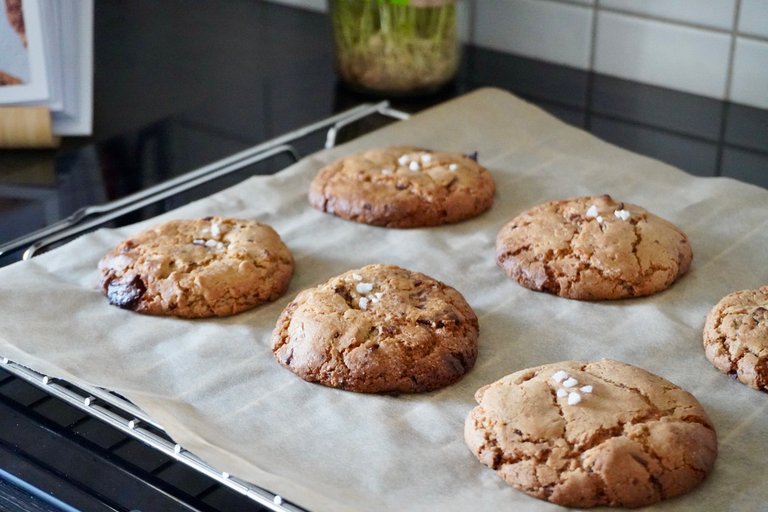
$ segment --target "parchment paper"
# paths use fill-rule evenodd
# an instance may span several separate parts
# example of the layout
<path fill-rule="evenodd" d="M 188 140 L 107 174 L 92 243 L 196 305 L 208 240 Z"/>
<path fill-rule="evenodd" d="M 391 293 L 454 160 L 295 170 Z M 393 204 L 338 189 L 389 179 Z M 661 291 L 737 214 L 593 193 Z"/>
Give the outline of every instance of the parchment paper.
<path fill-rule="evenodd" d="M 492 471 L 479 463 L 464 445 L 462 429 L 476 389 L 507 374 L 531 366 L 563 360 L 619 359 L 657 373 L 695 394 L 711 416 L 718 431 L 720 453 L 714 472 L 697 491 L 657 506 L 663 510 L 754 510 L 768 505 L 768 448 L 767 393 L 756 392 L 716 371 L 704 357 L 701 334 L 706 313 L 725 293 L 768 283 L 768 191 L 724 178 L 696 178 L 659 162 L 611 146 L 502 91 L 484 89 L 329 151 L 320 152 L 270 177 L 256 177 L 206 199 L 161 216 L 167 220 L 216 214 L 258 219 L 274 226 L 296 257 L 296 273 L 287 294 L 278 301 L 228 319 L 192 321 L 144 316 L 109 306 L 97 288 L 96 263 L 107 250 L 132 233 L 160 219 L 117 230 L 100 230 L 45 255 L 0 270 L 0 354 L 48 374 L 107 387 L 122 393 L 161 423 L 175 440 L 221 470 L 263 486 L 306 508 L 319 511 L 466 510 L 518 511 L 558 509 L 506 486 Z M 349 269 L 375 262 L 391 263 L 428 274 L 459 289 L 480 318 L 480 354 L 476 366 L 461 382 L 439 392 L 399 397 L 356 394 L 308 384 L 273 362 L 269 338 L 279 312 L 299 291 Z M 494 235 L 516 213 L 547 200 L 602 192 L 642 206 L 680 226 L 691 238 L 695 257 L 691 271 L 667 291 L 648 298 L 610 302 L 578 302 L 527 290 L 506 278 L 494 262 Z M 382 229 L 344 221 L 311 209 L 306 200 L 307 187 L 318 168 L 343 154 L 398 142 L 466 152 L 476 150 L 497 181 L 498 191 L 493 209 L 478 218 L 446 227 L 405 230 Z"/>

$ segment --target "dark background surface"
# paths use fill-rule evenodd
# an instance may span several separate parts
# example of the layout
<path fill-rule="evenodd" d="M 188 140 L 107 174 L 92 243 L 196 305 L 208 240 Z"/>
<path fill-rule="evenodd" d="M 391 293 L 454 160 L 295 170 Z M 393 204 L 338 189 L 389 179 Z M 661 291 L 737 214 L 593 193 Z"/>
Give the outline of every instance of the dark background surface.
<path fill-rule="evenodd" d="M 42 227 L 86 205 L 108 202 L 371 99 L 349 92 L 337 83 L 333 70 L 330 25 L 326 15 L 250 0 L 220 2 L 97 0 L 95 10 L 94 136 L 66 139 L 58 151 L 0 151 L 0 243 Z M 768 188 L 768 112 L 471 47 L 466 48 L 457 80 L 435 96 L 393 102 L 393 106 L 412 113 L 478 87 L 493 86 L 510 90 L 570 123 L 618 145 L 664 161 L 699 176 L 729 176 Z M 0 510 L 65 510 L 51 496 L 82 510 L 259 510 L 257 506 L 242 497 L 0 370 Z M 179 205 L 196 196 L 188 194 L 170 199 L 119 222 L 132 222 Z M 288 163 L 277 158 L 213 186 L 221 187 L 250 173 L 274 173 Z M 308 153 L 320 148 L 319 140 L 309 140 L 301 149 Z M 19 259 L 19 251 L 0 257 L 0 266 Z M 364 123 L 347 131 L 346 138 L 371 128 Z M 46 490 L 35 498 L 34 487 Z M 204 186 L 196 195 L 210 193 Z"/>

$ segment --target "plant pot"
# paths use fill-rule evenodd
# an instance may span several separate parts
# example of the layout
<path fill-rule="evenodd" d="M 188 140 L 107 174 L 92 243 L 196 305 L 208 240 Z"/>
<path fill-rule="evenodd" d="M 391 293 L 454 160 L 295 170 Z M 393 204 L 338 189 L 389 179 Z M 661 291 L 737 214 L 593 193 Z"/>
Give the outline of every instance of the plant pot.
<path fill-rule="evenodd" d="M 356 90 L 379 95 L 394 96 L 420 95 L 435 91 L 452 79 L 457 72 L 460 54 L 456 25 L 456 3 L 452 0 L 329 0 L 335 43 L 335 63 L 338 75 L 345 84 Z"/>

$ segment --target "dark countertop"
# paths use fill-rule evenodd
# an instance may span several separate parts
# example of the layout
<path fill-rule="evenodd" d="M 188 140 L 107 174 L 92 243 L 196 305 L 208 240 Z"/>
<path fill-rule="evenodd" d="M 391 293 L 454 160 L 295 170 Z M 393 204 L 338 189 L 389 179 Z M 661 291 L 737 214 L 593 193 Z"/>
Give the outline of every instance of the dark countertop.
<path fill-rule="evenodd" d="M 116 199 L 371 99 L 351 92 L 337 84 L 333 69 L 330 24 L 325 15 L 249 0 L 219 2 L 99 0 L 95 6 L 94 136 L 66 139 L 58 151 L 0 151 L 0 244 L 64 217 L 80 207 Z M 412 113 L 485 85 L 504 88 L 538 105 L 562 119 L 615 144 L 667 162 L 698 176 L 728 176 L 768 188 L 768 111 L 723 102 L 467 46 L 457 80 L 435 96 L 393 102 L 393 106 Z M 74 410 L 0 371 L 0 468 L 83 509 L 246 510 L 244 499 Z M 20 251 L 0 256 L 0 266 L 19 259 Z M 0 509 L 5 487 L 18 489 L 0 474 Z M 190 198 L 168 200 L 158 208 L 171 208 Z M 274 163 L 255 172 L 275 172 L 280 168 Z M 26 510 L 61 510 L 31 507 Z M 144 215 L 160 213 L 150 208 Z"/>

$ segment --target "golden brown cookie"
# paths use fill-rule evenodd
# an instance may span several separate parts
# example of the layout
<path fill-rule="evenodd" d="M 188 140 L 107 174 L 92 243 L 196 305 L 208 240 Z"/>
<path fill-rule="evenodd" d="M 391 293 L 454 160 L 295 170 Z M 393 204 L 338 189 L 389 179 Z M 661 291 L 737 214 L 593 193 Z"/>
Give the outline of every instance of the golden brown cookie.
<path fill-rule="evenodd" d="M 102 258 L 98 266 L 101 277 L 101 288 L 111 304 L 142 313 L 192 318 L 233 315 L 279 297 L 286 291 L 293 272 L 293 260 L 291 254 L 278 235 L 270 226 L 254 221 L 215 217 L 208 217 L 200 220 L 173 220 L 148 229 L 121 243 Z"/>
<path fill-rule="evenodd" d="M 581 197 L 544 203 L 520 214 L 504 226 L 497 235 L 496 246 L 497 261 L 507 275 L 525 287 L 573 299 L 588 300 L 616 299 L 649 295 L 664 290 L 687 271 L 692 260 L 692 250 L 686 235 L 674 225 L 636 205 L 616 201 L 608 195 Z"/>
<path fill-rule="evenodd" d="M 480 461 L 494 470 L 507 483 L 532 496 L 561 505 L 573 507 L 612 506 L 639 507 L 688 492 L 699 484 L 712 469 L 717 453 L 716 433 L 705 411 L 693 396 L 668 381 L 636 367 L 615 361 L 605 359 L 591 363 L 569 361 L 545 365 L 516 372 L 478 390 L 475 397 L 479 405 L 470 412 L 465 423 L 465 441 Z"/>
<path fill-rule="evenodd" d="M 476 155 L 464 155 L 403 146 L 372 150 L 343 158 L 321 169 L 311 184 L 308 201 L 316 208 L 345 219 L 367 224 L 397 228 L 426 227 L 458 222 L 478 215 L 492 206 L 495 185 L 491 174 L 476 161 Z"/>
<path fill-rule="evenodd" d="M 314 288 L 302 291 L 282 312 L 273 334 L 273 351 L 277 361 L 305 380 L 351 391 L 370 393 L 408 393 L 428 391 L 444 387 L 458 380 L 473 367 L 477 356 L 478 322 L 476 315 L 458 291 L 426 275 L 397 267 L 377 264 L 346 272 Z"/>
<path fill-rule="evenodd" d="M 736 377 L 741 382 L 755 389 L 768 391 L 768 285 L 757 289 L 738 291 L 725 296 L 708 314 L 703 334 L 703 341 L 706 356 L 715 367 L 723 372 Z"/>

